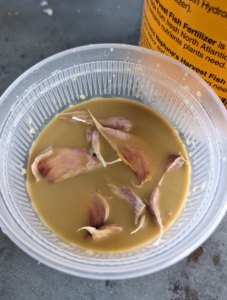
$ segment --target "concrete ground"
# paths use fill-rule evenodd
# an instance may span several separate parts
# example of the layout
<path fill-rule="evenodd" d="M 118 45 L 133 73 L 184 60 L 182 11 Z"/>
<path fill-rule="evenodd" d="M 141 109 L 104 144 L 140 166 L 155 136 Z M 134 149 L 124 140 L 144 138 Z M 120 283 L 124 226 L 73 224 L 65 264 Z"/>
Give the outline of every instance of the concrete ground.
<path fill-rule="evenodd" d="M 97 281 L 75 277 L 61 273 L 39 263 L 23 252 L 0 230 L 0 300 L 56 300 L 70 299 L 85 300 L 120 300 L 147 299 L 164 300 L 168 299 L 175 300 L 194 300 L 199 299 L 210 300 L 219 299 L 223 300 L 227 299 L 227 240 L 226 236 L 227 228 L 227 217 L 225 217 L 217 229 L 204 244 L 188 257 L 171 267 L 155 274 L 129 280 L 109 281 Z M 78 46 L 94 43 L 104 43 L 109 42 L 124 43 L 136 45 L 138 41 L 143 2 L 142 0 L 48 0 L 48 6 L 41 6 L 41 0 L 0 0 L 0 95 L 20 75 L 27 69 L 46 57 L 61 51 Z M 42 11 L 46 8 L 51 8 L 54 13 L 50 16 Z"/>

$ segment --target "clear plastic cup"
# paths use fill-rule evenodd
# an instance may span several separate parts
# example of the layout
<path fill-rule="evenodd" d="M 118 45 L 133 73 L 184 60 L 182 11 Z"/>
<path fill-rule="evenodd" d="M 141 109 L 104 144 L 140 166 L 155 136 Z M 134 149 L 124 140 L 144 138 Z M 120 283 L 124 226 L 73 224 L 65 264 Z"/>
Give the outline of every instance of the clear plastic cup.
<path fill-rule="evenodd" d="M 20 248 L 39 261 L 51 267 L 69 274 L 96 279 L 117 279 L 134 277 L 158 271 L 175 263 L 186 256 L 203 243 L 219 224 L 227 209 L 227 193 L 226 189 L 227 167 L 227 116 L 224 107 L 217 96 L 203 80 L 188 68 L 174 60 L 159 53 L 133 46 L 112 44 L 86 46 L 65 51 L 49 58 L 32 67 L 15 81 L 2 96 L 0 102 L 0 211 L 0 227 Z M 177 219 L 165 233 L 158 246 L 152 242 L 132 250 L 118 253 L 106 253 L 90 252 L 63 241 L 46 227 L 40 220 L 33 208 L 26 187 L 26 175 L 22 175 L 22 168 L 26 168 L 31 145 L 47 123 L 59 112 L 71 105 L 97 97 L 109 98 L 119 97 L 139 101 L 150 107 L 166 118 L 178 132 L 188 152 L 192 170 L 190 188 L 186 203 Z M 32 124 L 28 121 L 32 118 Z"/>

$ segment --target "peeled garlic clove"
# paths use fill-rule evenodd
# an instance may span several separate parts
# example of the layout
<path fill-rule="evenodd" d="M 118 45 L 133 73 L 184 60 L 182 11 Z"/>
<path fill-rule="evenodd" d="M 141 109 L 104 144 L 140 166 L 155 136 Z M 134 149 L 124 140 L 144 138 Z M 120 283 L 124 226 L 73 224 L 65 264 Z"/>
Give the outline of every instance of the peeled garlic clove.
<path fill-rule="evenodd" d="M 137 232 L 143 227 L 147 217 L 146 215 L 146 211 L 144 211 L 139 219 L 138 226 L 135 230 L 130 233 L 131 234 L 135 234 Z"/>
<path fill-rule="evenodd" d="M 102 226 L 107 219 L 109 215 L 109 206 L 106 200 L 103 195 L 102 196 L 99 192 L 95 192 L 94 194 L 93 192 L 91 204 L 89 206 L 89 225 L 92 227 L 97 227 L 95 228 Z"/>
<path fill-rule="evenodd" d="M 77 231 L 83 230 L 84 229 L 88 231 L 91 235 L 93 240 L 96 241 L 103 240 L 101 239 L 106 238 L 118 232 L 120 232 L 123 230 L 122 226 L 121 226 L 117 224 L 111 224 L 103 226 L 98 229 L 97 229 L 94 227 L 86 226 L 79 229 Z"/>
<path fill-rule="evenodd" d="M 163 226 L 161 218 L 160 211 L 158 205 L 159 198 L 160 194 L 159 192 L 159 188 L 157 187 L 153 192 L 151 195 L 148 205 L 150 210 L 154 215 L 160 228 L 160 234 L 158 242 L 160 240 L 163 233 Z"/>
<path fill-rule="evenodd" d="M 175 170 L 181 168 L 181 166 L 187 161 L 180 155 L 172 154 L 168 157 L 168 161 L 167 159 L 165 170 L 164 173 Z"/>
<path fill-rule="evenodd" d="M 95 155 L 102 164 L 105 168 L 106 167 L 106 163 L 100 152 L 99 135 L 97 130 L 96 129 L 92 129 L 86 132 L 86 134 L 87 140 L 91 142 L 91 150 L 92 154 L 94 153 Z"/>
<path fill-rule="evenodd" d="M 100 119 L 99 121 L 102 126 L 121 130 L 125 131 L 129 131 L 132 127 L 132 122 L 123 117 L 109 117 L 111 118 L 104 119 Z M 89 125 L 94 125 L 94 123 L 90 115 L 85 111 L 76 111 L 74 112 L 60 113 L 59 118 L 67 121 L 73 123 L 83 122 Z"/>
<path fill-rule="evenodd" d="M 102 166 L 102 165 L 98 159 L 91 156 L 85 151 L 82 149 L 62 147 L 58 147 L 54 148 L 48 148 L 53 152 L 47 156 L 46 155 L 39 158 L 39 156 L 36 158 L 33 164 L 37 165 L 38 172 L 48 181 L 52 183 L 55 183 L 77 175 L 91 171 Z M 36 176 L 37 173 L 32 172 Z M 34 169 L 34 166 L 31 168 Z"/>
<path fill-rule="evenodd" d="M 127 187 L 125 186 L 120 187 L 120 188 L 114 185 L 110 184 L 108 184 L 111 188 L 115 195 L 119 196 L 120 197 L 127 201 L 132 207 L 134 209 L 135 215 L 135 224 L 139 223 L 138 222 L 139 217 L 141 216 L 146 206 L 140 198 L 133 192 Z"/>
<path fill-rule="evenodd" d="M 91 115 L 97 129 L 109 143 L 117 154 L 122 160 L 122 161 L 132 169 L 141 183 L 141 184 L 151 179 L 151 173 L 147 162 L 149 161 L 148 156 L 149 155 L 147 146 L 145 142 L 138 137 L 128 133 L 113 129 L 101 126 L 101 124 Z"/>
<path fill-rule="evenodd" d="M 31 168 L 32 172 L 36 179 L 36 181 L 39 181 L 40 179 L 40 174 L 38 166 L 40 161 L 41 161 L 53 153 L 52 147 L 48 147 L 50 148 L 45 149 L 41 154 L 37 156 L 31 166 Z"/>

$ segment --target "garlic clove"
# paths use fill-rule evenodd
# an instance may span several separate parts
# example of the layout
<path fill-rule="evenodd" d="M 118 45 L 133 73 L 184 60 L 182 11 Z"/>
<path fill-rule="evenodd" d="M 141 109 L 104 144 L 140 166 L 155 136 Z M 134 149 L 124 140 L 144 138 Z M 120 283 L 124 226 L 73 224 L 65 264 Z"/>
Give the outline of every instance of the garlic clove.
<path fill-rule="evenodd" d="M 95 227 L 87 226 L 81 228 L 76 231 L 85 230 L 87 230 L 90 234 L 91 235 L 93 240 L 95 241 L 99 241 L 112 235 L 122 231 L 123 230 L 122 226 L 121 226 L 117 224 L 108 224 L 110 225 L 105 225 L 97 229 Z"/>
<path fill-rule="evenodd" d="M 122 198 L 127 201 L 134 210 L 135 214 L 135 224 L 138 224 L 138 221 L 140 217 L 144 211 L 146 206 L 140 198 L 131 190 L 127 187 L 126 186 L 118 187 L 114 185 L 110 184 L 108 184 L 109 186 L 112 190 L 115 195 Z"/>
<path fill-rule="evenodd" d="M 144 150 L 147 148 L 143 140 L 136 136 L 122 131 L 109 128 L 101 126 L 101 124 L 91 115 L 97 129 L 109 143 L 122 161 L 132 169 L 141 183 L 141 184 L 151 179 L 151 173 L 149 167 L 147 163 L 148 159 L 148 153 Z"/>
<path fill-rule="evenodd" d="M 106 200 L 103 195 L 98 192 L 95 192 L 94 194 L 93 192 L 91 204 L 89 206 L 89 224 L 91 227 L 95 227 L 97 228 L 103 225 L 104 223 L 107 219 L 109 215 L 109 206 Z"/>
<path fill-rule="evenodd" d="M 32 170 L 33 174 L 37 179 L 37 174 L 41 174 L 46 180 L 52 183 L 56 183 L 71 177 L 94 170 L 102 166 L 102 165 L 98 159 L 93 157 L 88 154 L 85 150 L 76 148 L 59 147 L 51 148 L 51 147 L 44 150 L 44 155 L 47 150 L 52 152 L 43 156 L 43 152 L 35 159 L 32 165 Z"/>
<path fill-rule="evenodd" d="M 131 121 L 123 117 L 109 117 L 111 118 L 104 119 L 100 119 L 99 122 L 103 127 L 107 127 L 124 131 L 128 131 L 131 130 L 132 126 L 133 126 Z M 89 125 L 94 125 L 94 123 L 92 117 L 85 111 L 76 111 L 74 112 L 60 113 L 59 118 L 67 121 L 73 123 L 83 122 Z"/>

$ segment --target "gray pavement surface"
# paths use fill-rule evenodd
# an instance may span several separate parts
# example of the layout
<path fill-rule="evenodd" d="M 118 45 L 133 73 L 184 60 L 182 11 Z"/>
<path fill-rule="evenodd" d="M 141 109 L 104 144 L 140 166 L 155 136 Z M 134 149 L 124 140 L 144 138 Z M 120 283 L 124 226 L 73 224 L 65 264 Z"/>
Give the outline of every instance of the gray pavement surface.
<path fill-rule="evenodd" d="M 219 299 L 223 300 L 227 299 L 227 217 L 225 217 L 217 229 L 204 244 L 188 257 L 171 267 L 155 274 L 129 280 L 113 281 L 109 280 L 103 281 L 97 281 L 70 276 L 59 272 L 41 264 L 23 252 L 0 230 L 0 300 L 34 300 L 38 299 L 49 300 L 75 299 L 82 300 L 118 300 L 149 299 L 194 300 L 199 299 L 210 300 Z M 30 67 L 47 57 L 61 51 L 78 46 L 94 43 L 124 43 L 136 45 L 138 42 L 143 0 L 47 0 L 48 5 L 43 7 L 40 4 L 43 0 L 0 0 L 0 95 L 20 75 Z M 47 8 L 51 8 L 54 13 L 50 16 L 42 11 Z"/>

